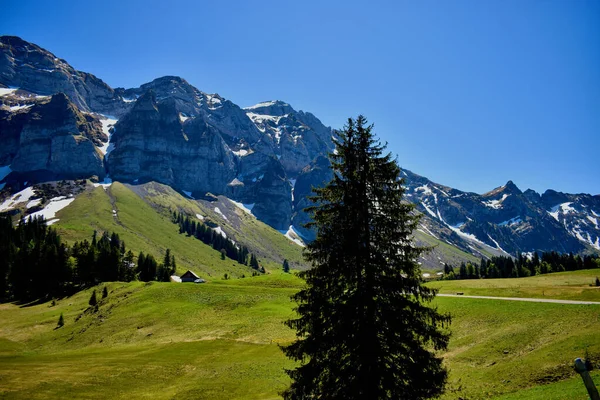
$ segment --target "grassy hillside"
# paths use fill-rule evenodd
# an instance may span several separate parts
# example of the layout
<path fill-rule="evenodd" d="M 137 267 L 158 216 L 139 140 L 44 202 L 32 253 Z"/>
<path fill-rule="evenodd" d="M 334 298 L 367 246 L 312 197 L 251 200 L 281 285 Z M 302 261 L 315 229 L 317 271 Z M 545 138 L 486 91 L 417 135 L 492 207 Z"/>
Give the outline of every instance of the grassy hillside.
<path fill-rule="evenodd" d="M 227 235 L 234 240 L 247 246 L 252 253 L 256 254 L 260 261 L 273 268 L 280 269 L 284 259 L 288 260 L 292 268 L 301 269 L 307 268 L 302 256 L 302 247 L 294 243 L 279 232 L 260 221 L 240 208 L 223 196 L 215 196 L 208 200 L 194 200 L 186 198 L 168 186 L 153 182 L 143 185 L 127 186 L 138 194 L 144 201 L 160 212 L 166 213 L 170 210 L 180 210 L 191 216 L 198 214 L 220 226 Z M 215 211 L 217 208 L 220 212 Z"/>
<path fill-rule="evenodd" d="M 266 276 L 224 281 L 219 279 L 203 285 L 163 283 L 110 283 L 108 298 L 101 303 L 98 312 L 86 311 L 90 290 L 62 299 L 54 307 L 49 303 L 25 307 L 8 304 L 0 305 L 0 398 L 16 399 L 65 398 L 144 398 L 273 399 L 288 382 L 282 368 L 292 366 L 277 348 L 277 344 L 292 341 L 295 335 L 281 323 L 294 315 L 289 297 L 303 284 L 292 274 L 273 274 Z M 438 298 L 436 302 L 440 309 L 453 315 L 451 344 L 445 358 L 451 374 L 446 399 L 485 399 L 505 395 L 500 398 L 557 399 L 586 399 L 586 393 L 571 367 L 573 358 L 583 356 L 586 350 L 600 360 L 600 306 L 550 304 L 452 298 Z M 63 328 L 54 330 L 60 313 L 64 313 L 66 323 Z M 561 279 L 567 281 L 573 277 L 566 273 Z"/>
<path fill-rule="evenodd" d="M 430 282 L 429 286 L 439 289 L 440 293 L 454 294 L 461 291 L 466 295 L 481 295 L 505 297 L 525 297 L 593 301 L 600 301 L 600 287 L 592 286 L 596 277 L 600 277 L 600 269 L 567 272 L 554 273 L 524 278 L 502 279 L 485 279 L 440 281 Z"/>
<path fill-rule="evenodd" d="M 480 259 L 469 253 L 465 252 L 460 249 L 421 231 L 417 230 L 414 233 L 415 242 L 419 246 L 433 247 L 431 251 L 424 255 L 423 265 L 423 269 L 432 272 L 443 270 L 443 262 L 454 266 L 458 266 L 463 262 L 470 262 L 479 264 Z"/>
<path fill-rule="evenodd" d="M 132 249 L 136 254 L 140 251 L 154 255 L 158 260 L 162 260 L 167 247 L 175 255 L 179 273 L 189 269 L 206 278 L 221 278 L 225 272 L 232 276 L 251 275 L 251 269 L 229 259 L 221 260 L 220 253 L 200 241 L 179 233 L 177 225 L 173 224 L 168 213 L 161 213 L 146 203 L 129 188 L 115 181 L 109 188 L 98 187 L 80 194 L 71 205 L 60 211 L 57 215 L 60 221 L 54 225 L 63 239 L 70 242 L 86 239 L 90 241 L 93 230 L 116 232 L 126 244 L 128 249 Z"/>

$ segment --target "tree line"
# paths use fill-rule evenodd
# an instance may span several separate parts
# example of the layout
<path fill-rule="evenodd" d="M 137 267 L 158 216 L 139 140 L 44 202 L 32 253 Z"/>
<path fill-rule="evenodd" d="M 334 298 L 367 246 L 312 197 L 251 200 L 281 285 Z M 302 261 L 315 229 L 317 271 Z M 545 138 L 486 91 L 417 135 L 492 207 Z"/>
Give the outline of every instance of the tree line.
<path fill-rule="evenodd" d="M 11 300 L 28 301 L 62 296 L 84 288 L 108 281 L 156 280 L 167 281 L 176 268 L 175 258 L 168 248 L 161 264 L 151 255 L 140 252 L 136 259 L 132 251 L 127 249 L 124 241 L 115 233 L 104 232 L 99 238 L 95 230 L 90 241 L 86 240 L 76 242 L 70 247 L 63 242 L 55 229 L 47 225 L 43 217 L 23 219 L 14 227 L 10 217 L 3 215 L 0 219 L 0 255 L 0 300 Z"/>
<path fill-rule="evenodd" d="M 529 258 L 520 253 L 516 258 L 505 256 L 495 256 L 487 260 L 482 258 L 479 265 L 468 262 L 462 264 L 457 268 L 447 264 L 444 265 L 444 279 L 469 279 L 492 278 L 512 278 L 533 276 L 555 272 L 572 271 L 586 269 L 600 268 L 600 258 L 596 255 L 586 255 L 582 257 L 573 253 L 563 254 L 554 251 L 550 252 L 544 252 L 541 256 L 536 252 Z"/>
<path fill-rule="evenodd" d="M 256 271 L 263 273 L 265 272 L 264 267 L 260 266 L 259 262 L 255 255 L 250 253 L 248 248 L 243 245 L 238 245 L 230 239 L 226 238 L 217 230 L 201 222 L 197 222 L 186 214 L 176 211 L 172 211 L 172 218 L 173 222 L 179 225 L 179 233 L 184 233 L 197 239 L 210 246 L 221 253 L 221 259 L 228 258 L 238 262 L 240 264 L 249 266 Z"/>

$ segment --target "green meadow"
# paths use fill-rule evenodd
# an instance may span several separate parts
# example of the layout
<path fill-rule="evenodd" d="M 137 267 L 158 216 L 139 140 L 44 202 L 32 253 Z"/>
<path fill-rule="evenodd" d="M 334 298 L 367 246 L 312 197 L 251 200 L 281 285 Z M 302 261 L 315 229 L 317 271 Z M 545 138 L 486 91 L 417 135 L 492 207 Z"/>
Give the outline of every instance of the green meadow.
<path fill-rule="evenodd" d="M 428 286 L 439 289 L 439 293 L 448 294 L 455 294 L 461 291 L 465 295 L 481 295 L 503 297 L 542 298 L 590 301 L 600 301 L 600 288 L 594 285 L 596 277 L 600 277 L 600 269 L 574 271 L 554 273 L 524 278 L 500 279 L 485 279 L 438 281 L 430 282 Z"/>
<path fill-rule="evenodd" d="M 97 187 L 80 194 L 70 206 L 58 212 L 59 222 L 54 225 L 63 239 L 69 243 L 86 239 L 90 241 L 94 230 L 100 232 L 116 232 L 125 243 L 128 249 L 132 249 L 137 255 L 140 251 L 152 255 L 158 260 L 162 260 L 167 248 L 175 255 L 179 274 L 189 269 L 206 279 L 221 278 L 226 272 L 229 276 L 236 277 L 251 275 L 252 269 L 229 259 L 221 260 L 219 252 L 199 240 L 179 233 L 179 227 L 171 221 L 171 210 L 180 209 L 193 216 L 198 213 L 204 216 L 217 214 L 208 207 L 185 198 L 166 186 L 153 183 L 143 186 L 144 199 L 126 185 L 116 182 L 107 188 Z M 278 232 L 231 205 L 238 218 L 245 218 L 250 220 L 239 229 L 238 238 L 259 256 L 261 263 L 268 269 L 279 269 L 284 257 L 292 261 L 292 267 L 300 265 L 301 249 Z M 228 232 L 237 232 L 229 221 L 217 219 L 218 215 L 211 218 L 217 222 Z M 273 251 L 272 247 L 279 249 L 277 253 Z M 250 235 L 247 231 L 255 232 Z"/>
<path fill-rule="evenodd" d="M 77 398 L 88 399 L 122 398 L 163 399 L 275 399 L 289 381 L 283 370 L 294 365 L 283 356 L 277 345 L 294 340 L 294 333 L 283 325 L 283 321 L 294 316 L 293 304 L 288 298 L 303 285 L 293 274 L 273 273 L 265 276 L 226 280 L 214 279 L 205 284 L 145 283 L 107 283 L 109 296 L 101 301 L 97 312 L 87 305 L 92 288 L 55 302 L 31 305 L 1 304 L 0 312 L 0 398 L 15 399 Z M 587 399 L 587 394 L 572 366 L 573 358 L 585 356 L 586 350 L 597 364 L 600 359 L 600 305 L 555 304 L 440 297 L 434 301 L 439 309 L 452 315 L 452 337 L 448 351 L 443 355 L 451 374 L 444 399 Z M 555 282 L 569 283 L 591 271 L 550 275 Z M 460 288 L 466 293 L 471 281 L 453 281 L 451 290 Z M 521 280 L 522 291 L 527 285 L 539 287 L 535 277 Z M 65 326 L 55 329 L 61 312 L 65 319 Z M 593 376 L 598 383 L 600 376 L 596 371 Z M 448 282 L 436 282 L 431 285 L 444 285 Z M 103 285 L 94 288 L 100 293 Z"/>

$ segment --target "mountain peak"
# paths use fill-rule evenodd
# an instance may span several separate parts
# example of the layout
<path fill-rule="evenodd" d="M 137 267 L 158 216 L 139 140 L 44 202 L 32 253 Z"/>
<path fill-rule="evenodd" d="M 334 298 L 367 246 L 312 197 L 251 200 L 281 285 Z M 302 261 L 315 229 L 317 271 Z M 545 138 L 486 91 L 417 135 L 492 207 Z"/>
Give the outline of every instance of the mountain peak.
<path fill-rule="evenodd" d="M 516 186 L 512 180 L 509 180 L 504 186 L 504 190 L 507 191 L 515 193 L 522 193 L 520 189 Z"/>
<path fill-rule="evenodd" d="M 178 76 L 174 76 L 168 75 L 167 76 L 163 76 L 155 79 L 150 83 L 157 83 L 155 84 L 170 82 L 170 83 L 183 84 L 189 84 L 186 80 Z"/>

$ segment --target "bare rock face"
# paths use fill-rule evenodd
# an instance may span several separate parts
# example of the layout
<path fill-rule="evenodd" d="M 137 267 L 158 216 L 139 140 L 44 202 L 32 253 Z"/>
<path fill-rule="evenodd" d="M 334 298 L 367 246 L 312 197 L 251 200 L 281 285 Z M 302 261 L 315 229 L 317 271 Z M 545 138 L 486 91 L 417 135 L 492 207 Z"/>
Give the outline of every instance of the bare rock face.
<path fill-rule="evenodd" d="M 150 90 L 154 91 L 156 99 L 159 103 L 168 98 L 173 102 L 176 110 L 181 113 L 182 119 L 202 118 L 210 125 L 217 129 L 227 144 L 233 149 L 244 148 L 248 149 L 260 145 L 262 134 L 247 117 L 242 109 L 230 101 L 223 98 L 217 94 L 209 94 L 202 92 L 191 85 L 184 79 L 174 76 L 165 76 L 144 84 L 138 88 L 124 89 L 120 88 L 116 89 L 117 95 L 129 102 L 133 102 Z"/>
<path fill-rule="evenodd" d="M 599 236 L 593 221 L 585 232 L 585 238 L 590 232 L 590 240 L 586 243 L 576 236 L 580 225 L 584 224 L 587 216 L 593 217 L 591 206 L 587 213 L 578 215 L 578 223 L 574 221 L 572 232 L 565 230 L 564 216 L 561 212 L 554 214 L 552 204 L 555 212 L 561 206 L 553 203 L 567 203 L 569 199 L 568 195 L 551 193 L 546 196 L 549 200 L 544 205 L 543 197 L 531 190 L 523 192 L 511 181 L 489 192 L 482 194 L 464 192 L 435 183 L 404 169 L 405 186 L 408 199 L 417 205 L 417 209 L 424 214 L 423 222 L 436 237 L 469 252 L 473 252 L 471 247 L 482 245 L 485 251 L 500 251 L 503 255 L 535 251 L 585 252 L 594 244 L 594 240 Z M 571 217 L 570 209 L 567 208 L 568 217 Z M 585 210 L 585 206 L 581 205 L 581 211 Z M 586 195 L 592 200 L 593 196 Z"/>
<path fill-rule="evenodd" d="M 257 197 L 257 201 L 252 211 L 255 216 L 259 219 L 278 230 L 287 230 L 291 223 L 292 206 L 291 195 L 291 186 L 286 177 L 284 169 L 281 165 L 275 158 L 271 158 L 270 162 L 266 169 L 265 173 L 258 182 L 256 189 Z"/>
<path fill-rule="evenodd" d="M 260 131 L 264 133 L 265 138 L 271 141 L 275 153 L 280 160 L 288 176 L 295 177 L 318 156 L 326 154 L 334 149 L 333 143 L 331 139 L 333 132 L 331 128 L 326 127 L 312 114 L 294 110 L 289 104 L 281 101 L 267 101 L 245 109 L 246 113 Z"/>
<path fill-rule="evenodd" d="M 234 155 L 229 150 L 218 132 L 199 117 L 189 121 L 181 119 L 177 103 L 169 99 L 158 104 L 156 95 L 153 91 L 149 91 L 138 99 L 130 113 L 117 123 L 112 139 L 115 149 L 109 154 L 109 170 L 113 179 L 128 181 L 140 180 L 144 181 L 155 180 L 188 191 L 200 193 L 210 192 L 215 193 L 225 193 L 226 185 L 235 177 L 236 171 Z"/>
<path fill-rule="evenodd" d="M 296 231 L 300 233 L 305 240 L 314 240 L 315 236 L 315 231 L 304 226 L 311 220 L 310 215 L 304 210 L 308 207 L 314 205 L 308 198 L 314 196 L 312 189 L 323 187 L 333 179 L 333 173 L 331 169 L 331 165 L 329 159 L 323 156 L 319 156 L 309 166 L 305 167 L 296 180 L 294 188 L 294 203 L 293 224 Z"/>
<path fill-rule="evenodd" d="M 64 93 L 83 111 L 92 111 L 119 116 L 125 111 L 120 98 L 114 94 L 114 90 L 100 79 L 91 74 L 77 71 L 70 66 L 66 61 L 58 58 L 48 51 L 14 36 L 0 36 L 0 82 L 6 86 L 20 88 L 41 95 L 52 95 L 60 92 Z"/>
<path fill-rule="evenodd" d="M 33 105 L 19 112 L 5 115 L 2 124 L 9 129 L 0 133 L 0 141 L 8 143 L 7 150 L 3 150 L 1 157 L 6 164 L 11 164 L 11 169 L 16 172 L 43 171 L 49 171 L 58 177 L 73 178 L 82 178 L 96 175 L 100 177 L 104 176 L 103 156 L 96 147 L 95 142 L 99 145 L 108 138 L 102 131 L 100 123 L 94 117 L 80 113 L 77 108 L 63 93 L 52 96 L 49 101 Z"/>

